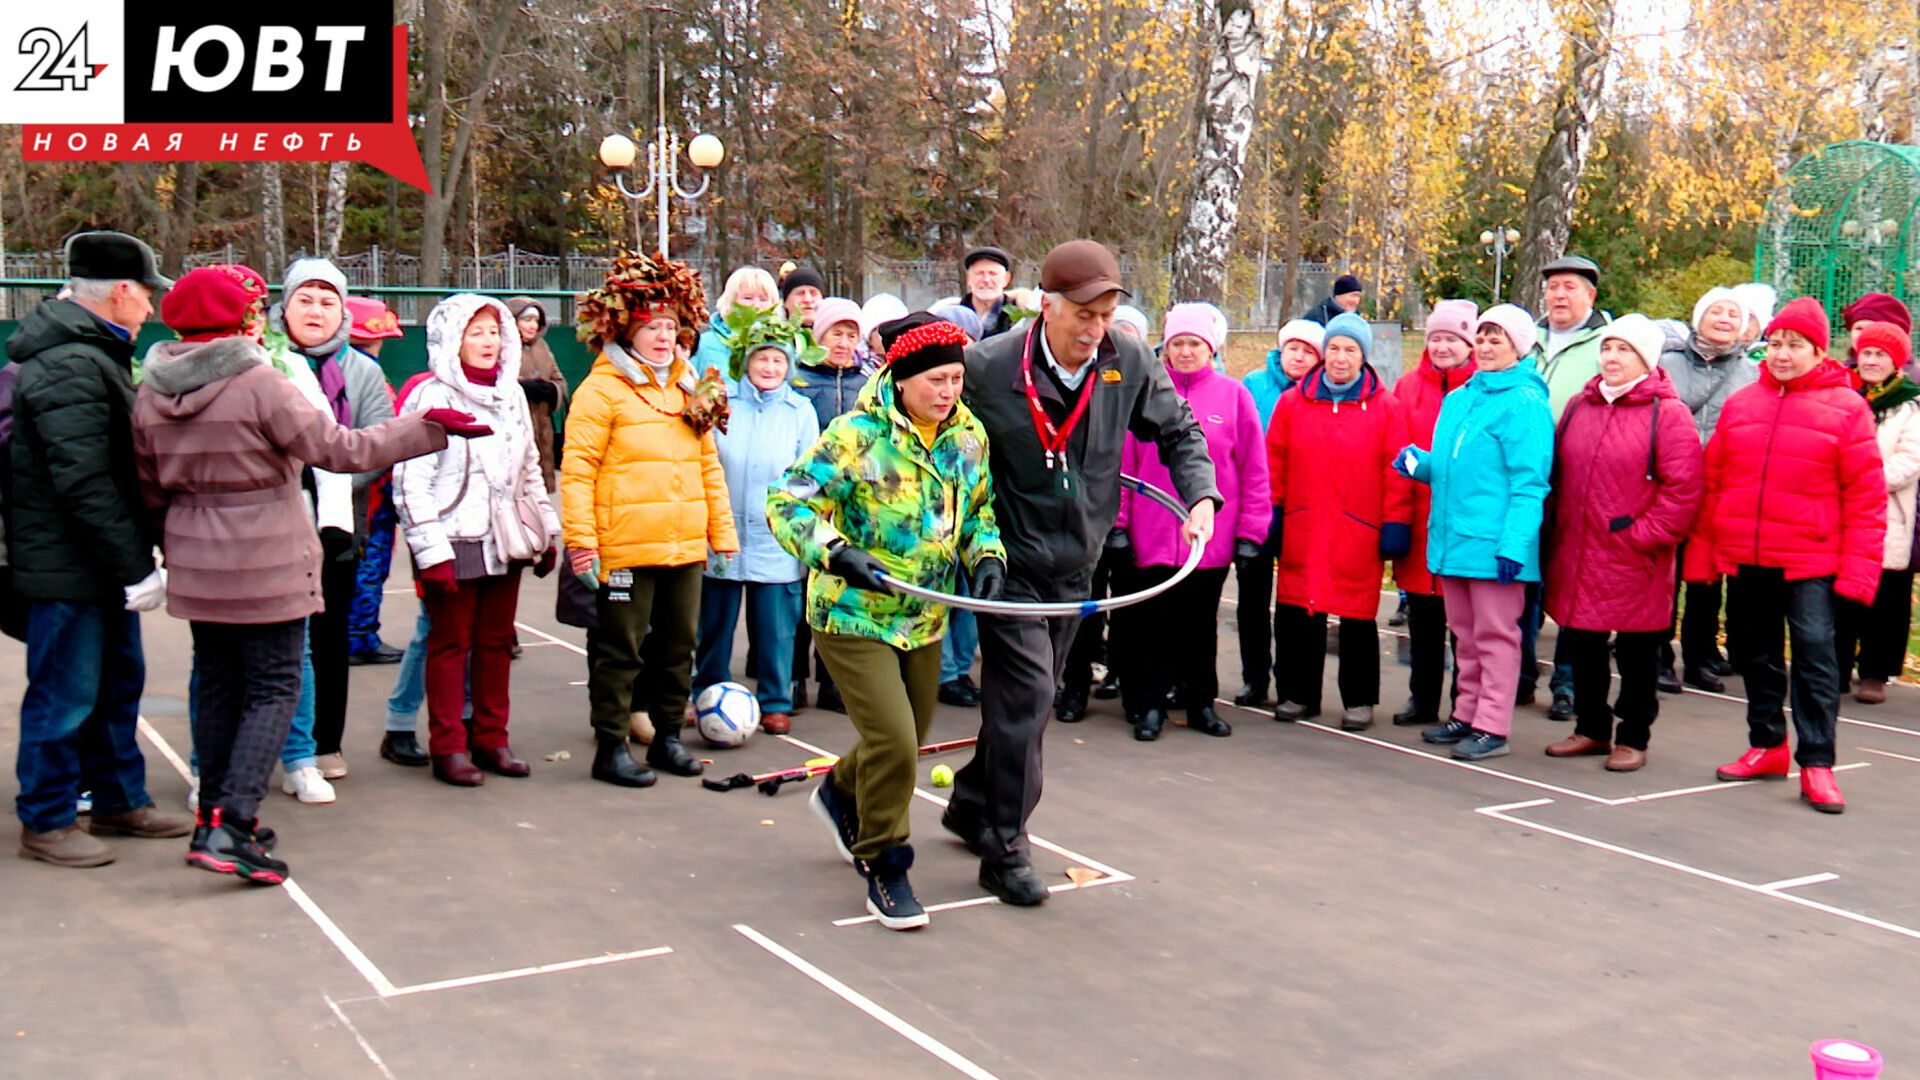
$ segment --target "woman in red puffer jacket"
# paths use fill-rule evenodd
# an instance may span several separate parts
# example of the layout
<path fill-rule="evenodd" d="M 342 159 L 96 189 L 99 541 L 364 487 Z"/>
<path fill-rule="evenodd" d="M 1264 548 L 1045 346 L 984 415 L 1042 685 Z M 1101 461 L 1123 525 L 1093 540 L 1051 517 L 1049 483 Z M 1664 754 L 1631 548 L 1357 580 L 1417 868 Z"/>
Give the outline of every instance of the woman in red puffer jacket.
<path fill-rule="evenodd" d="M 1427 565 L 1427 532 L 1431 506 L 1431 488 L 1425 484 L 1412 484 L 1411 549 L 1394 563 L 1394 579 L 1405 596 L 1411 660 L 1408 704 L 1392 717 L 1395 725 L 1431 727 L 1441 723 L 1440 700 L 1448 638 L 1448 627 L 1440 580 Z M 1444 396 L 1466 383 L 1476 370 L 1473 351 L 1478 309 L 1472 300 L 1456 299 L 1438 301 L 1427 316 L 1426 345 L 1417 368 L 1395 382 L 1391 392 L 1401 410 L 1410 443 L 1429 451 Z"/>
<path fill-rule="evenodd" d="M 1568 405 L 1557 436 L 1555 481 L 1547 518 L 1549 530 L 1545 605 L 1570 653 L 1574 680 L 1576 733 L 1547 747 L 1548 757 L 1605 755 L 1609 771 L 1632 772 L 1644 766 L 1651 725 L 1658 714 L 1657 686 L 1659 647 L 1669 627 L 1676 551 L 1693 521 L 1702 490 L 1702 450 L 1689 411 L 1659 364 L 1663 332 L 1647 317 L 1633 313 L 1614 321 L 1600 335 L 1600 372 Z M 1609 708 L 1609 638 L 1621 674 L 1618 700 Z"/>
<path fill-rule="evenodd" d="M 1793 655 L 1792 704 L 1803 800 L 1824 813 L 1841 813 L 1846 804 L 1832 776 L 1839 690 L 1835 643 L 1836 596 L 1871 605 L 1878 584 L 1886 524 L 1886 490 L 1872 413 L 1846 370 L 1826 357 L 1829 320 L 1819 301 L 1804 296 L 1785 306 L 1766 328 L 1767 356 L 1759 381 L 1729 396 L 1706 450 L 1706 493 L 1686 552 L 1686 580 L 1706 583 L 1717 573 L 1729 575 L 1728 624 L 1740 628 L 1732 642 L 1748 694 L 1749 753 L 1716 771 L 1721 780 L 1784 779 L 1790 769 L 1783 710 L 1789 683 L 1779 626 L 1786 620 Z"/>

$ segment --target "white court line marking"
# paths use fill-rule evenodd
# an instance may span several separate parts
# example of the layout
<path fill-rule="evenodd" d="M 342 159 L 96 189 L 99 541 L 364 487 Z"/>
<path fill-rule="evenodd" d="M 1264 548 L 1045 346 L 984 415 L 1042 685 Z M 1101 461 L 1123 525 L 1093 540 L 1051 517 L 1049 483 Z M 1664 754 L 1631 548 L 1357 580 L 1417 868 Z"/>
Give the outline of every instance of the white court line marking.
<path fill-rule="evenodd" d="M 1920 758 L 1900 754 L 1868 747 L 1862 747 L 1862 751 L 1913 763 L 1920 764 Z"/>
<path fill-rule="evenodd" d="M 734 930 L 842 999 L 972 1080 L 998 1080 L 995 1076 L 962 1055 L 808 961 L 775 942 L 748 925 L 735 923 Z"/>
<path fill-rule="evenodd" d="M 584 657 L 588 655 L 584 648 L 559 638 L 545 631 L 522 622 L 516 621 L 514 625 L 520 629 L 538 636 L 544 639 L 546 643 L 559 646 Z"/>
<path fill-rule="evenodd" d="M 1620 806 L 1683 796 L 1752 786 L 1762 781 L 1717 781 L 1712 784 L 1613 798 L 1599 796 L 1509 773 L 1353 732 L 1348 732 L 1310 721 L 1296 721 L 1294 726 L 1312 729 L 1385 748 L 1401 753 L 1468 770 L 1605 806 Z M 1230 700 L 1215 698 L 1215 704 L 1272 718 L 1272 711 L 1235 705 Z M 1857 762 L 1835 766 L 1833 771 L 1838 772 L 1867 767 L 1872 763 Z M 1789 773 L 1789 779 L 1797 778 L 1798 772 Z"/>
<path fill-rule="evenodd" d="M 369 1042 L 352 1022 L 334 999 L 323 993 L 323 999 L 334 1014 L 352 1035 L 365 1054 L 387 1080 L 395 1080 L 395 1076 Z"/>
<path fill-rule="evenodd" d="M 1839 879 L 1839 875 L 1829 872 L 1824 872 L 1767 883 L 1759 886 L 1762 890 L 1775 891 L 1822 883 Z"/>
<path fill-rule="evenodd" d="M 1920 942 L 1920 930 L 1805 898 L 1796 894 L 1744 881 L 1711 871 L 1566 830 L 1510 816 L 1501 807 L 1485 807 L 1474 812 L 1521 827 L 1550 835 L 1758 895 L 1765 896 L 1902 936 Z"/>
<path fill-rule="evenodd" d="M 1130 875 L 1117 878 L 1104 877 L 1082 884 L 1070 882 L 1056 884 L 1048 887 L 1049 894 L 1077 891 L 1135 880 Z M 964 900 L 926 906 L 924 910 L 929 913 L 981 906 L 989 906 L 1002 903 L 998 897 L 989 895 Z M 854 926 L 877 921 L 877 916 L 869 915 L 844 918 L 832 921 L 834 927 Z"/>
<path fill-rule="evenodd" d="M 328 915 L 294 879 L 290 878 L 282 884 L 282 890 L 368 983 L 382 999 L 463 987 L 671 954 L 671 947 L 659 947 L 627 953 L 618 953 L 397 987 Z M 192 777 L 188 766 L 167 741 L 144 717 L 137 717 L 138 728 L 185 779 Z"/>

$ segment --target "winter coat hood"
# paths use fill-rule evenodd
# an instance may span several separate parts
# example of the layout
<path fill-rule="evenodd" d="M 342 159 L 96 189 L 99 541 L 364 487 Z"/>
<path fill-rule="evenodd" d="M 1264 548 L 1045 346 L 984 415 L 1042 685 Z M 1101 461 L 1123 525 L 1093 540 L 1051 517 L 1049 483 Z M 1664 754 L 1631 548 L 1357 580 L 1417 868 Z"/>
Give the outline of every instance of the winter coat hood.
<path fill-rule="evenodd" d="M 268 355 L 262 346 L 246 337 L 235 336 L 215 339 L 206 343 L 160 342 L 149 350 L 143 363 L 144 383 L 156 396 L 155 406 L 162 416 L 172 419 L 184 419 L 197 415 L 218 396 L 226 380 L 255 366 L 268 363 Z"/>
<path fill-rule="evenodd" d="M 1761 364 L 1758 382 L 1771 393 L 1793 393 L 1828 388 L 1856 389 L 1855 375 L 1829 357 L 1803 375 L 1784 382 L 1777 379 L 1767 365 Z"/>
<path fill-rule="evenodd" d="M 521 363 L 522 347 L 512 313 L 506 305 L 497 300 L 470 293 L 461 293 L 442 300 L 430 313 L 427 324 L 428 367 L 436 379 L 460 392 L 462 396 L 484 404 L 495 405 L 506 395 L 523 396 L 518 384 Z M 483 309 L 492 310 L 499 319 L 501 332 L 497 379 L 493 386 L 474 384 L 466 377 L 459 355 L 464 331 L 473 318 Z"/>

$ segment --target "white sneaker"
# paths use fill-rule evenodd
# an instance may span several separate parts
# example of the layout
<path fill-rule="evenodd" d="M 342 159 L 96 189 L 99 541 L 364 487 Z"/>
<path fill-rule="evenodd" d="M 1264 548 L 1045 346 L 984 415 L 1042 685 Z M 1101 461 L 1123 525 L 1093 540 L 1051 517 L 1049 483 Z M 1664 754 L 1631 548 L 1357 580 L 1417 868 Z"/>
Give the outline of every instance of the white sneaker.
<path fill-rule="evenodd" d="M 349 774 L 349 768 L 342 753 L 334 753 L 319 756 L 317 760 L 320 774 L 323 778 L 330 780 L 344 778 Z"/>
<path fill-rule="evenodd" d="M 310 766 L 285 773 L 282 789 L 286 794 L 296 796 L 300 802 L 310 804 L 332 804 L 336 798 L 334 787 L 323 777 L 318 767 Z"/>
<path fill-rule="evenodd" d="M 186 798 L 186 804 L 189 812 L 197 814 L 199 807 L 200 783 L 198 775 L 194 774 L 190 781 L 190 789 Z"/>

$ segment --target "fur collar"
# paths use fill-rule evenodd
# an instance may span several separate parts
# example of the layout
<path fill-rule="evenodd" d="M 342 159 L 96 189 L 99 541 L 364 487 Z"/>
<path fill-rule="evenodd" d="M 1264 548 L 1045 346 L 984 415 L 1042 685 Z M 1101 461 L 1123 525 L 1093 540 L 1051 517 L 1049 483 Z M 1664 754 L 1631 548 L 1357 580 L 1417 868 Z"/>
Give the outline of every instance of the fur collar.
<path fill-rule="evenodd" d="M 163 342 L 152 347 L 147 354 L 143 369 L 143 381 L 158 393 L 177 396 L 238 374 L 268 361 L 267 353 L 262 346 L 246 337 L 234 336 L 203 343 Z"/>

